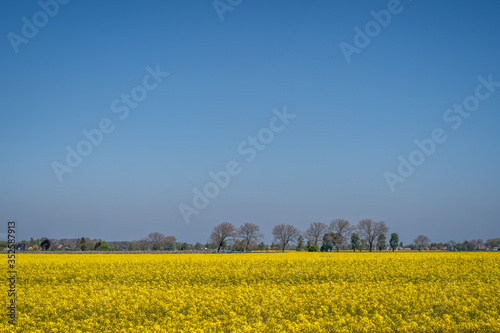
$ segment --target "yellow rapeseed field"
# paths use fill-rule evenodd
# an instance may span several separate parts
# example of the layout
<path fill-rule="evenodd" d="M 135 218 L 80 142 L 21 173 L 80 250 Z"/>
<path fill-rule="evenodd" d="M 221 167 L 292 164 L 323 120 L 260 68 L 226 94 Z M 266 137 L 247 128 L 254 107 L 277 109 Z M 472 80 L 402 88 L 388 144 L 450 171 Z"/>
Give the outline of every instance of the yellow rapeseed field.
<path fill-rule="evenodd" d="M 17 285 L 17 300 L 18 322 L 16 326 L 9 325 L 5 314 L 0 327 L 2 332 L 360 332 L 500 332 L 500 253 L 292 253 L 209 254 L 18 254 L 17 259 L 18 278 Z M 7 292 L 1 291 L 2 308 L 6 309 L 8 300 Z"/>

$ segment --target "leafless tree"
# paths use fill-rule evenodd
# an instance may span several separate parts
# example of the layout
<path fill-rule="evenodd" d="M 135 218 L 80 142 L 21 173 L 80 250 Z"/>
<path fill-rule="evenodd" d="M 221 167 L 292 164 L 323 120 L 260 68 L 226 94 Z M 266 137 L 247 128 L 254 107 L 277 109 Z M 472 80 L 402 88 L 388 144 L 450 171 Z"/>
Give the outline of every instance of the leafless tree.
<path fill-rule="evenodd" d="M 357 228 L 360 236 L 364 238 L 367 243 L 370 252 L 372 251 L 376 238 L 381 234 L 386 234 L 389 230 L 384 221 L 375 222 L 371 219 L 364 219 L 358 222 Z"/>
<path fill-rule="evenodd" d="M 150 246 L 152 250 L 160 250 L 162 246 L 165 239 L 165 235 L 161 233 L 157 232 L 153 232 L 148 234 L 147 241 Z"/>
<path fill-rule="evenodd" d="M 131 247 L 136 250 L 139 250 L 144 251 L 150 249 L 149 244 L 147 238 L 143 238 L 139 240 L 135 240 L 131 243 L 132 245 Z"/>
<path fill-rule="evenodd" d="M 176 250 L 176 237 L 174 236 L 167 236 L 164 240 L 163 245 L 164 243 L 164 249 L 170 251 Z"/>
<path fill-rule="evenodd" d="M 338 253 L 342 246 L 346 243 L 355 228 L 354 226 L 351 226 L 349 221 L 342 219 L 335 219 L 331 221 L 329 228 L 331 232 L 335 234 L 335 244 Z"/>
<path fill-rule="evenodd" d="M 228 222 L 224 222 L 214 227 L 214 229 L 210 237 L 209 241 L 214 244 L 217 248 L 217 252 L 220 252 L 221 248 L 227 245 L 232 239 L 236 234 L 236 230 L 233 224 Z"/>
<path fill-rule="evenodd" d="M 295 241 L 298 236 L 300 235 L 300 231 L 293 226 L 291 225 L 280 224 L 273 227 L 272 233 L 274 237 L 274 240 L 278 242 L 283 252 L 288 244 Z"/>
<path fill-rule="evenodd" d="M 427 236 L 423 235 L 418 235 L 414 240 L 415 245 L 417 246 L 419 251 L 421 251 L 422 247 L 428 247 L 430 244 L 430 240 Z"/>
<path fill-rule="evenodd" d="M 485 248 L 484 243 L 485 242 L 481 239 L 471 239 L 473 240 L 469 241 L 470 250 L 477 250 Z"/>
<path fill-rule="evenodd" d="M 321 222 L 314 222 L 312 223 L 311 223 L 309 228 L 306 230 L 305 235 L 308 240 L 313 244 L 318 246 L 318 243 L 323 237 L 328 228 L 326 224 Z"/>
<path fill-rule="evenodd" d="M 264 238 L 262 233 L 260 233 L 260 227 L 252 223 L 247 222 L 240 226 L 237 230 L 237 234 L 244 244 L 245 248 L 245 252 L 248 252 L 249 247 L 252 242 L 257 243 L 260 238 Z"/>

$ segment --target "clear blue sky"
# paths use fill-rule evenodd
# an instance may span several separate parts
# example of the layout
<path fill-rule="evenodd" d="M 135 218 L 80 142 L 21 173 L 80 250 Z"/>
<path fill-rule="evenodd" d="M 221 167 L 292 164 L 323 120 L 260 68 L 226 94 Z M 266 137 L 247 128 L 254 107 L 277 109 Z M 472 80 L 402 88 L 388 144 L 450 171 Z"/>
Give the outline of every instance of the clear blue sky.
<path fill-rule="evenodd" d="M 355 46 L 355 27 L 377 29 L 370 11 L 386 10 L 392 1 L 244 1 L 219 16 L 211 1 L 74 1 L 47 8 L 54 15 L 36 14 L 43 9 L 36 1 L 3 1 L 0 19 L 3 41 L 0 45 L 1 58 L 0 171 L 0 220 L 17 219 L 19 237 L 77 238 L 82 236 L 110 240 L 134 240 L 154 231 L 176 236 L 179 241 L 205 242 L 214 226 L 226 220 L 237 225 L 249 221 L 259 225 L 270 243 L 272 225 L 289 222 L 304 231 L 311 222 L 343 218 L 355 223 L 366 217 L 382 220 L 407 243 L 422 233 L 437 241 L 500 237 L 500 193 L 499 160 L 500 87 L 482 87 L 481 94 L 490 93 L 456 130 L 442 117 L 446 110 L 475 93 L 479 75 L 500 82 L 499 2 L 402 0 L 385 27 L 371 31 L 371 42 L 351 55 L 349 64 L 340 47 L 342 42 Z M 211 179 L 208 172 L 223 170 L 231 159 L 237 161 L 242 171 L 186 224 L 178 206 L 182 203 L 192 206 L 193 188 L 202 189 Z M 387 171 L 397 174 L 400 156 L 407 158 L 417 147 L 413 140 L 430 138 L 434 128 L 441 128 L 447 137 L 403 183 L 398 182 L 392 191 L 384 175 Z M 93 130 L 107 117 L 114 128 L 71 173 L 63 173 L 61 183 L 53 169 L 54 160 L 64 165 L 68 146 L 74 149 L 85 137 L 81 130 Z M 273 108 L 297 115 L 250 163 L 237 147 L 268 126 L 274 115 Z M 122 121 L 110 104 L 143 83 L 148 67 L 169 73 Z M 28 28 L 36 19 L 40 26 L 36 34 Z"/>

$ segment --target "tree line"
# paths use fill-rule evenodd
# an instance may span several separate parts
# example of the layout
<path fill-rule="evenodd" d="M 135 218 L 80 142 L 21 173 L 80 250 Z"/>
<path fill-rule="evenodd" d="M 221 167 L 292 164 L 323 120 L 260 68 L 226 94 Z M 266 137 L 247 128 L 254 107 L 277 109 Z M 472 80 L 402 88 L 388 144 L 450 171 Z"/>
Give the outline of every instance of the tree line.
<path fill-rule="evenodd" d="M 192 244 L 177 242 L 176 236 L 167 236 L 158 232 L 152 232 L 142 239 L 129 242 L 107 242 L 100 239 L 93 240 L 83 237 L 76 239 L 64 239 L 58 240 L 45 238 L 20 242 L 16 245 L 19 249 L 37 251 L 41 250 L 50 251 L 64 250 L 73 251 L 185 251 L 191 250 L 220 252 L 225 251 L 249 252 L 255 250 L 277 250 L 284 251 L 290 249 L 301 251 L 339 251 L 344 250 L 361 251 L 365 250 L 371 252 L 375 250 L 437 250 L 460 251 L 498 250 L 500 243 L 500 238 L 489 239 L 485 242 L 481 239 L 467 240 L 461 243 L 453 241 L 442 243 L 432 243 L 426 235 L 418 235 L 411 244 L 405 245 L 399 241 L 398 233 L 389 233 L 389 229 L 384 221 L 376 221 L 368 218 L 359 221 L 355 226 L 345 219 L 334 219 L 328 224 L 321 222 L 312 222 L 305 231 L 301 231 L 292 225 L 288 224 L 277 224 L 272 228 L 273 244 L 267 245 L 262 241 L 264 237 L 258 225 L 248 222 L 236 227 L 232 223 L 226 222 L 216 225 L 205 244 L 200 243 Z M 7 246 L 7 242 L 0 242 L 1 247 Z"/>
<path fill-rule="evenodd" d="M 365 249 L 372 251 L 376 248 L 380 250 L 385 249 L 386 245 L 386 235 L 389 229 L 384 221 L 374 221 L 371 219 L 363 219 L 355 226 L 351 225 L 349 221 L 342 219 L 333 219 L 329 225 L 322 222 L 313 222 L 305 232 L 302 232 L 295 227 L 289 224 L 278 224 L 273 227 L 272 232 L 274 241 L 272 245 L 272 249 L 278 247 L 283 252 L 294 244 L 296 250 L 320 251 L 339 251 L 345 247 L 350 239 L 351 247 L 354 251 Z M 215 245 L 218 252 L 232 244 L 239 241 L 244 243 L 244 251 L 255 247 L 259 240 L 263 237 L 258 226 L 252 223 L 246 223 L 237 228 L 232 224 L 228 222 L 224 222 L 214 227 L 214 229 L 209 239 Z M 389 242 L 394 251 L 399 244 L 399 238 L 397 234 L 393 233 Z M 305 239 L 307 239 L 307 244 L 303 244 Z"/>
<path fill-rule="evenodd" d="M 334 219 L 328 224 L 321 222 L 314 222 L 303 232 L 289 224 L 278 224 L 272 228 L 273 242 L 269 248 L 284 251 L 288 249 L 294 249 L 298 251 L 335 251 L 346 250 L 359 251 L 366 250 L 371 252 L 376 249 L 380 251 L 388 249 L 394 251 L 400 249 L 421 251 L 425 249 L 454 251 L 497 250 L 500 245 L 500 238 L 489 239 L 486 243 L 479 239 L 459 243 L 452 241 L 445 243 L 432 243 L 426 235 L 419 235 L 415 238 L 413 243 L 406 246 L 400 241 L 398 233 L 391 233 L 388 240 L 389 229 L 384 221 L 375 221 L 369 218 L 361 220 L 355 225 L 344 219 Z M 246 252 L 253 249 L 263 250 L 266 246 L 260 241 L 263 237 L 259 227 L 252 223 L 245 223 L 237 228 L 227 221 L 214 227 L 208 242 L 213 245 L 217 252 L 226 249 Z"/>

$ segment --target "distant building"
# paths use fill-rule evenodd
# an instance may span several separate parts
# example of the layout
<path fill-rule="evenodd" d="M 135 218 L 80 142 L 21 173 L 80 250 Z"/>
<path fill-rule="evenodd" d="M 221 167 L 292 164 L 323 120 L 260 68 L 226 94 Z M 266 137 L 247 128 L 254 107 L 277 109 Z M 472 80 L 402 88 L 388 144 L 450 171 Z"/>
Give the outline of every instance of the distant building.
<path fill-rule="evenodd" d="M 477 243 L 476 249 L 479 250 L 486 250 L 487 246 L 487 244 L 483 243 L 479 243 L 478 245 Z"/>
<path fill-rule="evenodd" d="M 14 247 L 16 251 L 25 251 L 26 247 L 26 245 L 24 244 L 15 244 Z"/>

